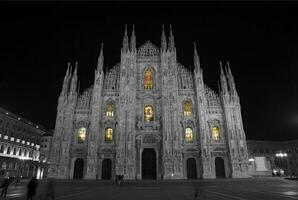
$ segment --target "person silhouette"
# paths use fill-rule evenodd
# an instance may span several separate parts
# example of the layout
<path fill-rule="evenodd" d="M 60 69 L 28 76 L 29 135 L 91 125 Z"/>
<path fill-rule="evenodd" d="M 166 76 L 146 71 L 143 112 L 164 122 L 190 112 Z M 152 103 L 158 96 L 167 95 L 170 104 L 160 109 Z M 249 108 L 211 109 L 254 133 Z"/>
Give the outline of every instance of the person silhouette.
<path fill-rule="evenodd" d="M 27 200 L 33 200 L 33 196 L 37 195 L 36 194 L 36 189 L 38 186 L 38 185 L 37 181 L 35 177 L 33 177 L 28 184 L 27 187 L 28 191 L 27 189 Z"/>
<path fill-rule="evenodd" d="M 7 191 L 10 183 L 10 179 L 7 177 L 6 177 L 1 185 L 2 189 L 3 188 L 1 193 L 1 197 L 7 198 L 6 197 Z"/>

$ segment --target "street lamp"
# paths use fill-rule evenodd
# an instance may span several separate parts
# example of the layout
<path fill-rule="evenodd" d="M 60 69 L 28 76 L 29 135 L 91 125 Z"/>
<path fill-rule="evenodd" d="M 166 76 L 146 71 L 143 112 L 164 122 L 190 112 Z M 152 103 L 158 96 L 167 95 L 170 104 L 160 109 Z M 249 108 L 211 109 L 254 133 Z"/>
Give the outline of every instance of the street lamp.
<path fill-rule="evenodd" d="M 284 168 L 283 170 L 284 166 L 283 158 L 287 157 L 287 153 L 278 152 L 280 153 L 276 153 L 275 157 L 276 155 L 276 157 L 281 159 L 281 164 L 279 168 L 280 172 L 281 172 L 282 169 L 284 174 Z"/>

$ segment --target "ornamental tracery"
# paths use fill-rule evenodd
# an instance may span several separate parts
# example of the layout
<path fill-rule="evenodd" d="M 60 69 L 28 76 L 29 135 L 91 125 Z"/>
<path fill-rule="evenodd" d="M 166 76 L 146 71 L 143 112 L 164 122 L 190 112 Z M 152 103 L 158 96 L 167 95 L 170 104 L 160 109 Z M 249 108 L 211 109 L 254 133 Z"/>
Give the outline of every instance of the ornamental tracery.
<path fill-rule="evenodd" d="M 138 52 L 138 56 L 144 57 L 149 56 L 159 56 L 159 51 L 157 47 L 152 43 L 149 41 L 147 41 L 147 42 L 140 47 L 139 46 Z"/>

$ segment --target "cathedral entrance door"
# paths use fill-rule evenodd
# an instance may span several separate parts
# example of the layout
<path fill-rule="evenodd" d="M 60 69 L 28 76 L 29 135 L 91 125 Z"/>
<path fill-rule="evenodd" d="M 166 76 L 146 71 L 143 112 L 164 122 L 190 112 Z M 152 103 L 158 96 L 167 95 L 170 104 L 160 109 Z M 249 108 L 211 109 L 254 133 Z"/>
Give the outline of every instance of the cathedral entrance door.
<path fill-rule="evenodd" d="M 83 159 L 79 158 L 77 159 L 76 160 L 74 166 L 74 174 L 73 178 L 76 179 L 82 179 L 83 177 L 84 163 Z"/>
<path fill-rule="evenodd" d="M 216 178 L 225 178 L 225 169 L 224 162 L 223 158 L 219 157 L 216 157 L 215 160 Z"/>
<path fill-rule="evenodd" d="M 190 179 L 197 179 L 197 175 L 196 160 L 193 158 L 188 158 L 187 161 L 187 178 Z"/>
<path fill-rule="evenodd" d="M 104 159 L 102 163 L 102 179 L 109 180 L 111 179 L 112 163 L 111 159 Z"/>
<path fill-rule="evenodd" d="M 142 155 L 142 179 L 156 179 L 156 154 L 154 149 L 148 148 L 147 150 L 147 148 L 143 150 Z"/>

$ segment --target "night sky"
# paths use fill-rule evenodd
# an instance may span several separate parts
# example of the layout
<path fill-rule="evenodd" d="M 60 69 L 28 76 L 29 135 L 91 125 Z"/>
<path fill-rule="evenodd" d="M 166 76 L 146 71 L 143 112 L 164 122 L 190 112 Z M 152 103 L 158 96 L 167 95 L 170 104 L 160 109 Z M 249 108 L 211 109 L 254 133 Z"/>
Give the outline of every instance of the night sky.
<path fill-rule="evenodd" d="M 161 3 L 155 2 L 149 3 L 98 3 L 94 2 L 86 4 L 78 2 L 74 3 L 7 3 L 1 2 L 0 10 L 0 106 L 44 126 L 49 129 L 53 129 L 55 125 L 57 103 L 68 61 L 72 63 L 79 62 L 78 71 L 81 92 L 92 84 L 101 42 L 104 42 L 105 69 L 109 68 L 120 62 L 120 51 L 125 24 L 128 24 L 130 35 L 132 24 L 135 24 L 138 47 L 148 40 L 160 47 L 161 25 L 165 24 L 167 36 L 170 23 L 172 26 L 176 44 L 178 61 L 187 67 L 193 65 L 193 42 L 196 42 L 202 66 L 204 70 L 204 82 L 217 92 L 219 77 L 219 60 L 230 61 L 232 71 L 241 103 L 244 128 L 248 139 L 271 140 L 279 140 L 298 139 L 298 4 L 293 2 L 284 4 L 271 2 L 255 3 L 231 2 L 191 3 Z"/>

